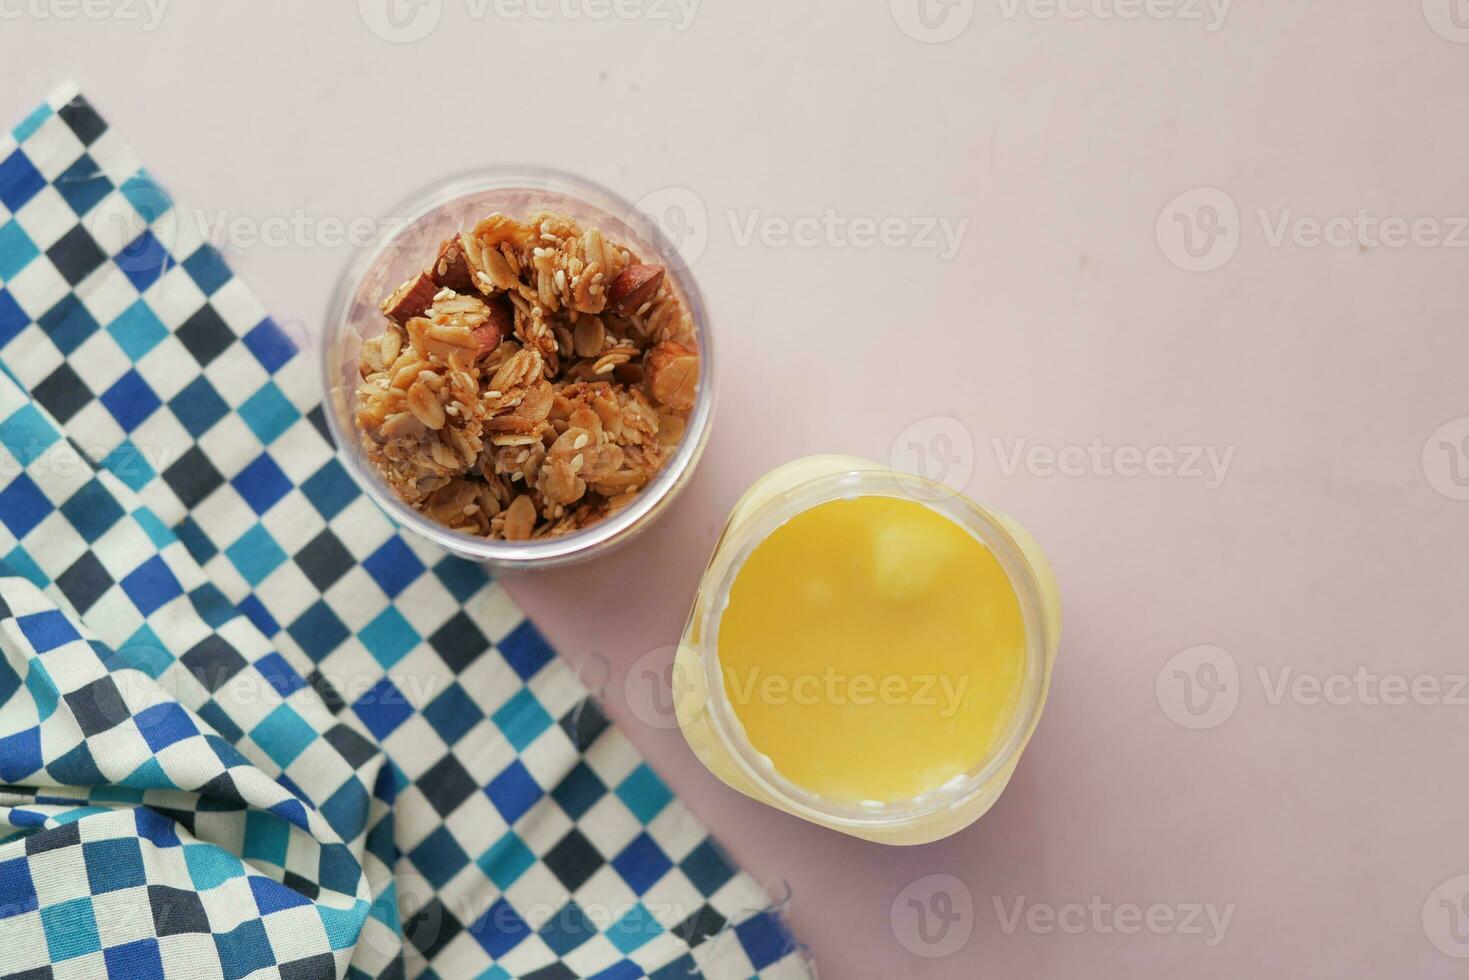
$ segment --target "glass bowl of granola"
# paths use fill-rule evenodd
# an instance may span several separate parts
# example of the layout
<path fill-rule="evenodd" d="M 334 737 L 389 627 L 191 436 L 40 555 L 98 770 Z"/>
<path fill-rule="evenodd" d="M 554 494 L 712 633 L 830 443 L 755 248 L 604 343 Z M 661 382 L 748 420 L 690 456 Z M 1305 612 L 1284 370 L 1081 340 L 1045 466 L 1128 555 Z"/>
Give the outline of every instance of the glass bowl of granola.
<path fill-rule="evenodd" d="M 398 523 L 458 556 L 504 568 L 548 567 L 594 558 L 646 528 L 688 481 L 707 439 L 714 406 L 708 317 L 699 288 L 655 222 L 609 190 L 574 175 L 537 167 L 501 167 L 469 173 L 438 184 L 395 209 L 374 242 L 356 252 L 334 291 L 322 336 L 321 363 L 326 394 L 326 420 L 350 474 Z"/>

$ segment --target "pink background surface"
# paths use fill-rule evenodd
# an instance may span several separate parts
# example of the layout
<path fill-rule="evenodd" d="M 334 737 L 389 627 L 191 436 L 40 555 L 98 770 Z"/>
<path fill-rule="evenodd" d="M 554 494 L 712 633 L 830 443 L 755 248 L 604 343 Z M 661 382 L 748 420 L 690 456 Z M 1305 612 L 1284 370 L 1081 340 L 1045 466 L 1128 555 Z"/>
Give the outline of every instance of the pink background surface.
<path fill-rule="evenodd" d="M 1239 0 L 1217 32 L 1176 18 L 1108 19 L 1041 19 L 1032 8 L 980 3 L 964 33 L 941 45 L 906 36 L 884 1 L 705 2 L 686 32 L 655 20 L 473 19 L 465 0 L 444 0 L 441 26 L 417 44 L 387 44 L 367 30 L 352 3 L 175 3 L 151 33 L 135 22 L 22 18 L 0 22 L 0 115 L 15 122 L 57 82 L 74 76 L 179 201 L 234 226 L 301 214 L 306 222 L 372 216 L 439 176 L 483 163 L 527 159 L 581 172 L 634 199 L 669 186 L 690 190 L 707 209 L 708 245 L 693 267 L 717 316 L 722 402 L 709 452 L 685 498 L 636 545 L 596 565 L 510 584 L 560 650 L 606 680 L 608 709 L 749 871 L 793 888 L 790 919 L 826 977 L 1462 977 L 1467 964 L 1435 948 L 1432 891 L 1469 870 L 1468 705 L 1274 704 L 1258 673 L 1451 675 L 1466 670 L 1469 504 L 1452 499 L 1455 458 L 1426 442 L 1441 424 L 1469 414 L 1462 248 L 1272 245 L 1258 215 L 1452 217 L 1467 214 L 1469 48 L 1435 32 L 1451 0 L 1392 3 Z M 805 825 L 730 792 L 697 764 L 678 734 L 640 724 L 627 709 L 623 679 L 638 657 L 674 641 L 724 515 L 743 487 L 778 462 L 821 450 L 884 458 L 906 427 L 931 416 L 956 416 L 969 432 L 970 495 L 1015 515 L 1049 548 L 1066 598 L 1063 644 L 1048 711 L 1008 793 L 982 822 L 942 844 L 890 850 Z M 1235 454 L 1221 486 L 1186 477 L 1005 473 L 992 441 L 1049 446 L 1210 447 Z M 279 247 L 222 242 L 226 255 L 278 317 L 312 333 L 346 252 L 308 232 Z M 970 220 L 957 256 L 915 247 L 795 247 L 739 239 L 751 217 L 789 219 L 831 210 L 844 217 L 930 216 Z M 1004 930 L 995 905 L 1088 903 L 1234 905 L 1222 942 L 1181 934 Z M 973 896 L 972 939 L 954 956 L 920 959 L 898 943 L 889 906 L 908 882 L 937 872 L 957 876 Z M 1204 643 L 1222 646 L 1239 666 L 1237 711 L 1216 728 L 1190 731 L 1172 721 L 1154 689 L 1171 656 Z M 1217 271 L 1187 273 L 1168 260 L 1154 227 L 1176 194 L 1219 187 L 1238 207 L 1238 253 Z"/>

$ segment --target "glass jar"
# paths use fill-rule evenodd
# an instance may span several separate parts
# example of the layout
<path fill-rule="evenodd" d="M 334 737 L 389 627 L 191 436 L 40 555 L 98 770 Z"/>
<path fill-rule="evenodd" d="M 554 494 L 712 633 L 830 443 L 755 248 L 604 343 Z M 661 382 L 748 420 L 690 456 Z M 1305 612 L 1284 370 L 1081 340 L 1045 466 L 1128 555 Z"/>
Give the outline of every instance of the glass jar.
<path fill-rule="evenodd" d="M 952 834 L 978 819 L 994 804 L 1010 779 L 1041 714 L 1057 650 L 1060 628 L 1059 590 L 1047 560 L 1035 540 L 1009 517 L 986 509 L 939 484 L 857 458 L 841 456 L 814 456 L 781 466 L 753 485 L 735 506 L 704 575 L 675 658 L 675 699 L 680 725 L 693 751 L 717 777 L 742 793 L 814 823 L 857 837 L 888 844 L 924 844 Z M 856 803 L 823 799 L 788 780 L 751 743 L 730 702 L 718 649 L 720 620 L 745 559 L 776 529 L 795 516 L 830 501 L 873 495 L 915 499 L 954 521 L 987 547 L 998 561 L 1018 599 L 1024 624 L 1025 654 L 1018 701 L 987 755 L 970 771 L 921 796 L 889 803 Z"/>

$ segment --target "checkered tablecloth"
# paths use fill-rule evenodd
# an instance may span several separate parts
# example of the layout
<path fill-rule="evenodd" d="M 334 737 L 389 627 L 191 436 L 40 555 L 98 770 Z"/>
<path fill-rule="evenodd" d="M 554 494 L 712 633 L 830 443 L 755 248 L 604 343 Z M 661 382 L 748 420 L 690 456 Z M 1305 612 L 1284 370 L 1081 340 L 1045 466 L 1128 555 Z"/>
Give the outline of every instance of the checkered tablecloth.
<path fill-rule="evenodd" d="M 0 978 L 440 977 L 445 978 L 796 978 L 810 973 L 762 888 L 735 869 L 484 570 L 405 539 L 346 476 L 324 429 L 316 371 L 86 100 L 67 88 L 0 140 L 0 839 Z"/>

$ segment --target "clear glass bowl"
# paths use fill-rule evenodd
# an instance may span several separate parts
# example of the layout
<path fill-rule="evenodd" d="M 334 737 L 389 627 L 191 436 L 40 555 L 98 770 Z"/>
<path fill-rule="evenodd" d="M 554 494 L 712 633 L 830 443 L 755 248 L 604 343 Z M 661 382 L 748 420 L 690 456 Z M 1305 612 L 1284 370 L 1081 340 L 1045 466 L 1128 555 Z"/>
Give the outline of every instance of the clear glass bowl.
<path fill-rule="evenodd" d="M 591 559 L 631 539 L 658 516 L 689 480 L 707 441 L 715 405 L 714 362 L 708 313 L 699 287 L 656 221 L 613 192 L 582 177 L 542 167 L 520 165 L 488 168 L 446 179 L 417 194 L 395 209 L 383 225 L 390 230 L 352 256 L 333 293 L 322 333 L 320 359 L 328 425 L 349 473 L 369 496 L 401 526 L 460 557 L 506 569 L 553 567 Z M 442 240 L 470 228 L 495 210 L 522 218 L 538 209 L 569 213 L 580 225 L 599 227 L 610 240 L 629 246 L 646 261 L 666 266 L 669 280 L 684 300 L 693 319 L 702 360 L 698 392 L 683 440 L 660 474 L 624 509 L 594 526 L 559 538 L 521 542 L 493 541 L 447 528 L 400 500 L 367 460 L 353 412 L 362 342 L 381 334 L 385 323 L 378 303 L 399 283 L 430 265 Z"/>

